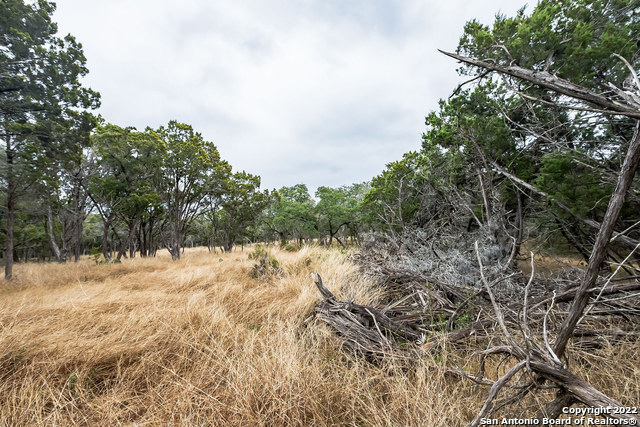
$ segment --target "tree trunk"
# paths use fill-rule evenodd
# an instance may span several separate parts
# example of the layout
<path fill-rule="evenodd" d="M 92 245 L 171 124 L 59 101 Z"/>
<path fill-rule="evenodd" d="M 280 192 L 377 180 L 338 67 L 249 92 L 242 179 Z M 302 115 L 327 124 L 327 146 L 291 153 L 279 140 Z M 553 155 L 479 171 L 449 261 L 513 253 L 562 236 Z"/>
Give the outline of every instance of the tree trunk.
<path fill-rule="evenodd" d="M 113 213 L 110 213 L 108 217 L 103 217 L 103 222 L 102 245 L 102 251 L 104 259 L 108 262 L 111 258 L 111 254 L 109 249 L 108 238 L 109 233 L 113 219 Z"/>
<path fill-rule="evenodd" d="M 11 280 L 13 276 L 12 272 L 13 268 L 14 254 L 14 222 L 15 200 L 16 192 L 14 174 L 14 161 L 15 153 L 11 145 L 11 138 L 7 134 L 6 139 L 6 160 L 7 166 L 6 170 L 7 190 L 7 207 L 6 230 L 5 259 L 5 280 Z"/>
<path fill-rule="evenodd" d="M 170 253 L 173 261 L 179 260 L 181 253 L 181 236 L 178 230 L 171 230 L 171 238 L 167 249 Z"/>
<path fill-rule="evenodd" d="M 145 256 L 155 256 L 156 250 L 153 237 L 153 233 L 155 221 L 152 215 L 151 217 L 144 227 L 141 229 L 143 239 L 144 251 Z"/>
<path fill-rule="evenodd" d="M 78 172 L 74 178 L 73 199 L 73 211 L 72 236 L 73 246 L 74 262 L 78 262 L 79 260 L 82 249 L 82 236 L 83 226 L 86 215 L 87 196 L 85 192 L 83 192 L 82 177 L 82 172 Z"/>
<path fill-rule="evenodd" d="M 50 199 L 47 198 L 46 203 L 47 225 L 46 229 L 50 244 L 52 252 L 56 258 L 58 263 L 66 263 L 66 255 L 60 249 L 56 241 L 54 230 L 54 222 Z"/>
<path fill-rule="evenodd" d="M 74 262 L 78 262 L 82 251 L 82 234 L 84 218 L 84 215 L 82 215 L 82 218 L 77 218 L 74 227 L 74 246 L 73 250 L 74 258 Z"/>
<path fill-rule="evenodd" d="M 136 248 L 136 244 L 135 233 L 131 238 L 129 244 L 129 256 L 131 259 L 135 258 Z"/>
<path fill-rule="evenodd" d="M 111 231 L 112 235 L 110 251 L 110 258 L 112 258 L 115 251 L 116 256 L 117 254 L 118 256 L 119 249 L 122 248 L 123 244 L 122 240 L 118 234 L 116 229 L 113 223 L 112 222 Z M 122 255 L 126 258 L 126 252 Z"/>
<path fill-rule="evenodd" d="M 515 238 L 513 251 L 513 255 L 509 269 L 515 269 L 517 266 L 517 259 L 522 244 L 524 223 L 523 202 L 523 196 L 521 192 L 515 187 L 515 192 L 517 199 L 517 208 L 515 222 Z"/>
<path fill-rule="evenodd" d="M 152 216 L 149 222 L 148 226 L 147 235 L 147 255 L 153 257 L 155 257 L 158 248 L 155 242 L 153 237 L 153 233 L 155 221 Z"/>
<path fill-rule="evenodd" d="M 485 223 L 490 223 L 492 216 L 492 210 L 487 193 L 487 189 L 485 188 L 485 184 L 480 170 L 480 166 L 476 165 L 476 170 L 478 181 L 480 185 L 481 192 L 483 200 L 485 215 L 486 215 L 484 219 Z M 479 147 L 478 150 L 479 152 Z"/>
<path fill-rule="evenodd" d="M 121 244 L 117 257 L 117 261 L 121 260 L 122 256 L 126 256 L 126 252 L 131 249 L 132 244 L 136 233 L 136 229 L 138 228 L 139 220 L 135 220 L 129 224 L 129 231 L 127 237 Z M 130 251 L 130 258 L 134 257 L 132 252 Z"/>
<path fill-rule="evenodd" d="M 145 257 L 147 256 L 146 247 L 145 226 L 146 222 L 142 221 L 138 229 L 137 234 L 137 238 L 138 246 L 140 251 L 140 255 L 141 257 Z"/>
<path fill-rule="evenodd" d="M 602 263 L 606 257 L 607 247 L 614 230 L 614 226 L 617 221 L 626 198 L 627 192 L 631 185 L 640 159 L 640 121 L 638 121 L 620 172 L 618 176 L 616 187 L 609 202 L 608 208 L 598 233 L 588 264 L 587 271 L 578 290 L 568 315 L 561 327 L 553 349 L 559 357 L 563 355 L 569 340 L 590 299 L 591 293 L 587 291 L 595 286 Z"/>
<path fill-rule="evenodd" d="M 331 247 L 333 238 L 337 240 L 340 245 L 340 246 L 344 248 L 344 246 L 343 242 L 339 239 L 337 235 L 341 228 L 346 225 L 348 226 L 350 224 L 347 222 L 343 223 L 337 227 L 336 231 L 332 231 L 331 224 L 331 222 L 329 222 L 330 228 L 330 238 L 329 247 L 330 245 Z"/>

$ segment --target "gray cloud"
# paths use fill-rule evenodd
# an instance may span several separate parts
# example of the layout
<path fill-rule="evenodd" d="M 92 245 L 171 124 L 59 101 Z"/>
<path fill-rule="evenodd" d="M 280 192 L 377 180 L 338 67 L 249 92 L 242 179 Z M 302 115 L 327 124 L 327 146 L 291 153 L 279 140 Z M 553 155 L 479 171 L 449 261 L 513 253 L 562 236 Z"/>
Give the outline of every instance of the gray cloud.
<path fill-rule="evenodd" d="M 250 1 L 116 1 L 59 0 L 55 18 L 62 33 L 72 33 L 83 43 L 90 73 L 86 83 L 102 93 L 101 113 L 109 122 L 139 127 L 160 126 L 173 118 L 188 123 L 217 145 L 223 156 L 236 168 L 261 175 L 264 188 L 278 187 L 303 182 L 313 189 L 321 185 L 337 186 L 367 180 L 381 172 L 385 164 L 420 146 L 425 114 L 436 108 L 438 99 L 448 96 L 459 81 L 455 63 L 436 52 L 436 48 L 455 49 L 465 21 L 475 18 L 490 24 L 496 11 L 512 14 L 522 5 L 505 0 L 469 1 L 368 0 Z"/>

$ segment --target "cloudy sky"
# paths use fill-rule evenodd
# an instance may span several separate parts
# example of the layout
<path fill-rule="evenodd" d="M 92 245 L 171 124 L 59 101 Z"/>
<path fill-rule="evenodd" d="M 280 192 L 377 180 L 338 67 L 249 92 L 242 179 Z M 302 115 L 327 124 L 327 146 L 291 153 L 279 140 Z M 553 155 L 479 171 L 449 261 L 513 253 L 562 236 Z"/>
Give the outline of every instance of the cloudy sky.
<path fill-rule="evenodd" d="M 448 97 L 459 81 L 456 63 L 437 52 L 437 48 L 454 50 L 465 22 L 475 18 L 488 25 L 497 12 L 512 16 L 524 3 L 512 0 L 225 0 L 109 0 L 58 0 L 54 18 L 63 34 L 72 33 L 83 45 L 90 72 L 85 83 L 102 94 L 100 113 L 108 121 L 122 126 L 157 127 L 173 119 L 187 123 L 217 145 L 222 155 L 236 169 L 260 175 L 264 189 L 305 182 L 312 191 L 320 185 L 339 186 L 368 180 L 382 171 L 386 163 L 400 158 L 404 152 L 418 149 L 426 115 L 437 107 L 438 99 Z"/>

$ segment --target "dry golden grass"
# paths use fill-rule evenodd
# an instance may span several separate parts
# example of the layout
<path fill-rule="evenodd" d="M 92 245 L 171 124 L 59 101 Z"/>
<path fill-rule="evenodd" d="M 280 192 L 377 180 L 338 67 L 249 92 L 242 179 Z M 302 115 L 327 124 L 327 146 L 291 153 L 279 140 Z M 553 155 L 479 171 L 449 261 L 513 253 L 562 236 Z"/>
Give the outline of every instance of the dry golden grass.
<path fill-rule="evenodd" d="M 40 264 L 16 265 L 16 282 L 0 282 L 0 426 L 86 425 L 90 426 L 221 425 L 257 425 L 446 426 L 467 424 L 481 405 L 486 393 L 467 383 L 445 377 L 443 366 L 447 355 L 417 363 L 410 369 L 392 365 L 376 366 L 341 353 L 331 332 L 320 324 L 307 322 L 318 294 L 308 274 L 317 270 L 341 298 L 351 298 L 362 303 L 374 303 L 379 296 L 348 258 L 336 250 L 308 248 L 292 253 L 272 250 L 284 269 L 281 277 L 253 278 L 247 253 L 210 254 L 204 249 L 188 250 L 182 260 L 174 263 L 164 253 L 156 258 L 125 260 L 122 264 L 98 265 L 88 259 L 74 265 Z M 625 383 L 605 378 L 603 388 L 617 387 L 618 393 L 639 393 L 630 381 L 637 381 L 640 374 L 633 370 L 624 372 L 631 379 Z"/>
<path fill-rule="evenodd" d="M 377 297 L 370 284 L 340 252 L 309 248 L 293 253 L 274 251 L 284 270 L 283 276 L 261 279 L 251 278 L 252 263 L 245 253 L 211 254 L 201 248 L 188 251 L 180 262 L 172 262 L 164 254 L 152 259 L 135 259 L 112 265 L 96 265 L 89 259 L 76 264 L 31 264 L 15 266 L 17 281 L 0 285 L 0 426 L 65 425 L 395 425 L 456 425 L 469 415 L 464 399 L 454 406 L 448 403 L 449 396 L 468 394 L 469 384 L 448 384 L 436 363 L 425 363 L 411 372 L 394 372 L 393 366 L 377 367 L 342 355 L 327 328 L 305 324 L 318 295 L 308 274 L 317 270 L 340 296 L 371 304 Z"/>

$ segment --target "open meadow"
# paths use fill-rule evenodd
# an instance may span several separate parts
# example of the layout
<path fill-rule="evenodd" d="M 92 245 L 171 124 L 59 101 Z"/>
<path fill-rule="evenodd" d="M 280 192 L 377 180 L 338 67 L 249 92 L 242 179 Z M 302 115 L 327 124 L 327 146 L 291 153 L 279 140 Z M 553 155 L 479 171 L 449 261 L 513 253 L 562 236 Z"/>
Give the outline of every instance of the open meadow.
<path fill-rule="evenodd" d="M 2 0 L 0 4 L 0 282 L 0 427 L 89 426 L 338 426 L 639 425 L 640 419 L 640 0 L 435 1 L 329 2 L 320 0 L 269 2 L 106 2 Z"/>
<path fill-rule="evenodd" d="M 227 254 L 213 254 L 204 249 L 187 250 L 182 260 L 173 263 L 166 252 L 155 258 L 137 258 L 118 264 L 98 264 L 87 258 L 76 264 L 17 264 L 15 281 L 1 284 L 0 316 L 0 426 L 132 425 L 265 425 L 442 426 L 467 424 L 482 404 L 485 394 L 471 383 L 445 374 L 446 366 L 455 365 L 446 353 L 426 357 L 407 369 L 390 363 L 377 366 L 342 352 L 332 332 L 313 318 L 313 305 L 320 297 L 309 275 L 317 270 L 340 298 L 373 305 L 381 295 L 341 251 L 307 247 L 294 253 L 271 249 L 271 253 L 280 263 L 281 273 L 267 277 L 254 277 L 247 249 Z M 613 356 L 604 351 L 593 355 L 589 380 L 626 402 L 638 401 L 639 370 L 637 346 L 630 346 L 628 354 Z M 608 357 L 626 361 L 615 368 L 616 378 L 596 368 L 616 363 Z"/>
<path fill-rule="evenodd" d="M 295 252 L 273 251 L 283 270 L 281 277 L 252 278 L 252 263 L 244 252 L 209 254 L 206 249 L 188 249 L 182 261 L 172 263 L 165 251 L 156 258 L 137 258 L 118 264 L 96 264 L 88 258 L 76 264 L 17 264 L 15 283 L 3 283 L 0 307 L 0 426 L 77 425 L 445 425 L 468 417 L 478 401 L 468 396 L 469 384 L 448 384 L 438 366 L 428 362 L 406 375 L 343 356 L 326 328 L 316 324 L 312 329 L 305 324 L 319 295 L 309 275 L 316 270 L 342 295 L 370 304 L 376 293 L 364 291 L 372 286 L 339 251 L 308 248 Z"/>

